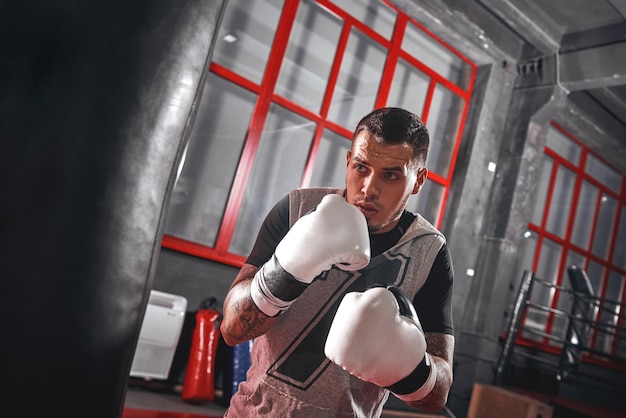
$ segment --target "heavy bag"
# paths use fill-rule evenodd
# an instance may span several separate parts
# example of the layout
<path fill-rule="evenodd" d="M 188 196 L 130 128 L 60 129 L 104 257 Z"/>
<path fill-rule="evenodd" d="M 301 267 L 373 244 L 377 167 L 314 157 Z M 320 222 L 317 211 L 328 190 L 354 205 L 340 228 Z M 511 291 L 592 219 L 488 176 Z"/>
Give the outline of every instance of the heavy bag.
<path fill-rule="evenodd" d="M 215 376 L 215 361 L 219 339 L 219 321 L 221 316 L 218 310 L 202 308 L 197 311 L 195 316 L 196 323 L 192 339 L 189 358 L 181 396 L 184 401 L 195 403 L 203 403 L 214 401 L 215 388 L 214 384 Z"/>

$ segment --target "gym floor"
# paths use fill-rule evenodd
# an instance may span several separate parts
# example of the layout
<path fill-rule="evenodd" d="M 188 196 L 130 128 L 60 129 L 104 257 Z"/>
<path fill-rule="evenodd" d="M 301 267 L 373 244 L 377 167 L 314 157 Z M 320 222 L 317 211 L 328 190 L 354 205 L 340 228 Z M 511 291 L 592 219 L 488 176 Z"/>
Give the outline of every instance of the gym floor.
<path fill-rule="evenodd" d="M 226 408 L 221 403 L 221 391 L 216 389 L 215 402 L 200 404 L 194 404 L 182 400 L 180 393 L 170 387 L 165 389 L 154 385 L 131 383 L 127 390 L 124 410 L 122 418 L 222 418 Z M 597 418 L 626 418 L 626 412 L 607 409 L 597 406 L 592 406 L 565 399 L 541 397 L 532 392 L 532 398 L 551 404 L 554 408 L 553 418 L 569 418 L 574 417 Z M 444 418 L 452 416 L 447 414 L 426 414 L 415 412 L 384 410 L 381 418 Z"/>
<path fill-rule="evenodd" d="M 223 417 L 226 407 L 221 404 L 221 390 L 216 389 L 214 402 L 209 402 L 201 404 L 197 404 L 182 400 L 181 393 L 182 388 L 174 386 L 162 384 L 158 382 L 145 381 L 131 378 L 126 393 L 123 418 L 194 418 Z"/>
<path fill-rule="evenodd" d="M 130 384 L 127 391 L 124 410 L 122 418 L 217 418 L 222 417 L 226 409 L 220 402 L 220 391 L 216 390 L 216 401 L 211 403 L 200 404 L 193 404 L 182 400 L 180 394 L 170 390 L 159 390 L 158 388 L 142 385 Z M 381 418 L 409 417 L 414 418 L 426 417 L 431 418 L 443 418 L 443 415 L 436 415 L 399 411 L 384 411 Z"/>

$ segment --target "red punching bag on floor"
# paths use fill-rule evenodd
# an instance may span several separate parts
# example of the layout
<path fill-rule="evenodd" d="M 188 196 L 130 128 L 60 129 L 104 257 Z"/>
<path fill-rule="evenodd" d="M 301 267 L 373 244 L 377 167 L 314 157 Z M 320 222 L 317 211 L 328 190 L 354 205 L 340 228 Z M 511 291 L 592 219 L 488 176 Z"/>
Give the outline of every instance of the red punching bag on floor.
<path fill-rule="evenodd" d="M 196 323 L 192 339 L 189 358 L 181 396 L 184 401 L 195 403 L 203 403 L 214 401 L 215 360 L 219 339 L 219 322 L 221 315 L 218 311 L 212 308 L 217 302 L 215 298 L 211 298 L 202 303 L 202 307 L 196 313 Z"/>

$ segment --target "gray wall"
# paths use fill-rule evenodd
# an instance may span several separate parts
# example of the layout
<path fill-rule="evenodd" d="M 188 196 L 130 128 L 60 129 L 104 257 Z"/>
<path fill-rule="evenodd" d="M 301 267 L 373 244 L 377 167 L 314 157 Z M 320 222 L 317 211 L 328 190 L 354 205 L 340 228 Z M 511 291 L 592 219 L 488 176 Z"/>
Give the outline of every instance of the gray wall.
<path fill-rule="evenodd" d="M 188 311 L 192 312 L 198 309 L 200 305 L 206 298 L 213 297 L 218 300 L 218 310 L 222 309 L 223 302 L 231 283 L 238 272 L 238 268 L 214 262 L 174 251 L 163 249 L 159 257 L 153 289 L 168 293 L 186 296 L 188 303 Z"/>

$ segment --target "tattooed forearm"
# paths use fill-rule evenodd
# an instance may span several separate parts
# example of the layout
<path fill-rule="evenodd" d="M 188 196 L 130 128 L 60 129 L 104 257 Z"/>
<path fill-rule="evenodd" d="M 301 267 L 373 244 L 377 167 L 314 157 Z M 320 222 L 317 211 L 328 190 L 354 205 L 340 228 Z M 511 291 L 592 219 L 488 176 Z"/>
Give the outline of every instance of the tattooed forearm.
<path fill-rule="evenodd" d="M 427 345 L 428 349 L 426 350 L 432 355 L 440 358 L 451 364 L 454 349 L 453 338 L 452 336 L 446 334 L 432 333 L 426 333 Z"/>
<path fill-rule="evenodd" d="M 247 340 L 255 338 L 263 334 L 266 330 L 265 325 L 269 318 L 260 312 L 250 297 L 247 297 L 242 299 L 234 304 L 234 309 L 236 316 L 236 325 L 242 338 Z M 233 330 L 229 329 L 229 333 Z"/>
<path fill-rule="evenodd" d="M 259 310 L 254 303 L 250 295 L 250 285 L 255 274 L 259 268 L 245 263 L 232 285 L 224 301 L 224 315 L 220 327 L 223 337 L 227 344 L 234 345 L 257 337 L 266 333 L 277 320 L 275 317 L 268 317 Z"/>

